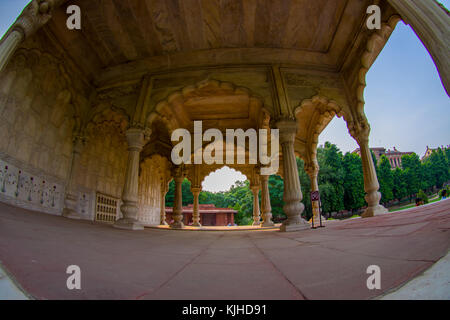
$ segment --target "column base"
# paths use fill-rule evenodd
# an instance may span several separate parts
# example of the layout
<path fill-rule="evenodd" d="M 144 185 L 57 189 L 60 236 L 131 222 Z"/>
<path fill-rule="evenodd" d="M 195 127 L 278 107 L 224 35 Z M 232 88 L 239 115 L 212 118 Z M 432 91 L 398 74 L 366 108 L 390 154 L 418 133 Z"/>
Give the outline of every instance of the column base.
<path fill-rule="evenodd" d="M 266 221 L 268 222 L 263 222 L 259 225 L 262 227 L 271 227 L 275 225 L 273 221 Z"/>
<path fill-rule="evenodd" d="M 201 223 L 197 223 L 195 221 L 192 225 L 192 226 L 197 227 L 202 227 Z"/>
<path fill-rule="evenodd" d="M 182 229 L 184 227 L 184 223 L 182 222 L 175 222 L 170 225 L 170 227 L 174 229 Z"/>
<path fill-rule="evenodd" d="M 160 222 L 160 225 L 165 225 L 165 226 L 169 224 L 165 221 L 164 220 L 161 224 Z"/>
<path fill-rule="evenodd" d="M 82 219 L 81 217 L 75 210 L 67 208 L 64 208 L 62 214 L 63 217 L 71 219 L 78 220 Z"/>
<path fill-rule="evenodd" d="M 310 229 L 310 227 L 309 223 L 308 223 L 302 219 L 302 221 L 297 223 L 283 223 L 280 228 L 280 231 L 283 232 L 290 232 L 299 231 L 303 230 Z"/>
<path fill-rule="evenodd" d="M 373 217 L 374 216 L 386 214 L 388 213 L 388 210 L 384 207 L 382 205 L 378 205 L 373 207 L 368 207 L 361 216 L 363 218 Z"/>
<path fill-rule="evenodd" d="M 138 221 L 134 219 L 124 218 L 118 220 L 114 223 L 113 227 L 120 229 L 129 230 L 144 230 L 144 227 L 141 222 Z"/>
<path fill-rule="evenodd" d="M 252 225 L 255 226 L 260 226 L 261 224 L 261 223 L 259 220 L 258 222 L 254 221 Z"/>

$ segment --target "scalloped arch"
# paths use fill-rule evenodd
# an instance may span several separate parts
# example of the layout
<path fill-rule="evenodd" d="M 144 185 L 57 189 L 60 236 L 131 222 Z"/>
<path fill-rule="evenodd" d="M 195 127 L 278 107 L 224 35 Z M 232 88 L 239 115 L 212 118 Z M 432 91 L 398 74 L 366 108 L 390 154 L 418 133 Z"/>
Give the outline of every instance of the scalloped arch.
<path fill-rule="evenodd" d="M 176 101 L 184 101 L 186 95 L 194 93 L 203 88 L 210 86 L 219 89 L 224 89 L 240 95 L 243 94 L 247 95 L 251 99 L 256 99 L 261 106 L 262 113 L 259 117 L 259 119 L 264 125 L 268 124 L 267 115 L 271 119 L 272 115 L 268 109 L 264 107 L 263 98 L 253 93 L 248 88 L 237 86 L 230 82 L 219 81 L 212 79 L 206 79 L 192 85 L 188 85 L 168 95 L 166 99 L 159 101 L 156 105 L 153 111 L 148 114 L 146 120 L 147 125 L 151 126 L 152 122 L 158 119 L 162 120 L 166 125 L 170 133 L 177 128 L 181 127 L 173 113 L 169 114 L 164 114 L 163 109 L 169 106 Z"/>

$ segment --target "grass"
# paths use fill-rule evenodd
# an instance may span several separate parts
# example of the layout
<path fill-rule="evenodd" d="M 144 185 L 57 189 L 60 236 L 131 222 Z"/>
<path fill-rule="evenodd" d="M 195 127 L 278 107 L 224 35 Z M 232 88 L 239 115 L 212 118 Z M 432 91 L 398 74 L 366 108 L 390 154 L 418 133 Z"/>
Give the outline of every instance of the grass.
<path fill-rule="evenodd" d="M 389 209 L 389 212 L 395 212 L 411 208 L 416 206 L 415 203 L 416 202 L 414 202 L 407 205 L 397 208 L 393 209 Z M 431 197 L 428 203 L 431 203 L 436 202 L 440 200 L 440 199 L 437 195 L 432 197 Z"/>

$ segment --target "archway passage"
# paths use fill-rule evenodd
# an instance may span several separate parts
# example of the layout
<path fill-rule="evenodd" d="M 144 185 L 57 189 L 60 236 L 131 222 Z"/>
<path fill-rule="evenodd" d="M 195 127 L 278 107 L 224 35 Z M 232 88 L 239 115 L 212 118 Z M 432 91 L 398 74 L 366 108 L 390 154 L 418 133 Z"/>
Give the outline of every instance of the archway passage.
<path fill-rule="evenodd" d="M 304 210 L 295 154 L 303 157 L 313 177 L 316 170 L 314 155 L 317 136 L 334 114 L 343 115 L 350 133 L 360 145 L 364 174 L 364 187 L 368 206 L 364 217 L 386 213 L 380 202 L 379 186 L 368 145 L 370 126 L 364 112 L 365 77 L 401 17 L 409 22 L 428 48 L 441 72 L 444 85 L 448 88 L 449 54 L 438 48 L 448 46 L 448 38 L 441 33 L 448 28 L 448 12 L 431 0 L 425 0 L 417 4 L 411 0 L 380 1 L 380 29 L 367 29 L 367 7 L 373 3 L 369 0 L 295 2 L 286 0 L 249 2 L 236 0 L 231 7 L 225 2 L 196 2 L 195 6 L 179 0 L 179 5 L 161 0 L 98 1 L 82 0 L 76 2 L 83 9 L 82 31 L 66 29 L 67 7 L 75 2 L 60 0 L 32 0 L 0 43 L 0 130 L 6 138 L 0 143 L 4 202 L 73 218 L 93 219 L 99 213 L 118 217 L 113 226 L 125 229 L 142 230 L 144 225 L 163 221 L 163 199 L 169 179 L 174 179 L 177 186 L 173 228 L 182 228 L 180 189 L 184 176 L 189 177 L 197 194 L 202 172 L 195 163 L 175 164 L 170 154 L 175 145 L 171 135 L 179 128 L 192 137 L 195 132 L 195 123 L 201 121 L 203 130 L 215 129 L 223 136 L 230 129 L 279 131 L 279 174 L 283 175 L 286 220 L 280 229 L 284 231 L 299 231 L 310 227 L 300 216 Z M 248 163 L 247 169 L 252 171 L 251 186 L 256 194 L 258 186 L 263 191 L 268 183 L 261 173 L 265 163 Z M 196 146 L 193 138 L 194 152 L 214 147 L 221 139 Z M 248 161 L 252 151 L 244 148 L 243 154 Z"/>

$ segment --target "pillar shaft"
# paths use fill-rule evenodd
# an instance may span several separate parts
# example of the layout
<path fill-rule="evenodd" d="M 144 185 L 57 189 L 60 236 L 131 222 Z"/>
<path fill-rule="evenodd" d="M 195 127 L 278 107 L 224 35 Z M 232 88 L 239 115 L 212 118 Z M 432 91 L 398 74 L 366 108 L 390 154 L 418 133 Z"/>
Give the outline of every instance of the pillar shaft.
<path fill-rule="evenodd" d="M 160 225 L 168 225 L 168 223 L 166 221 L 165 202 L 165 198 L 168 191 L 168 187 L 166 182 L 162 182 L 161 185 L 161 196 L 160 215 Z"/>
<path fill-rule="evenodd" d="M 260 186 L 251 186 L 251 190 L 253 194 L 253 217 L 254 223 L 253 221 L 253 226 L 260 226 L 261 222 L 260 221 L 261 217 L 259 203 L 259 194 Z"/>
<path fill-rule="evenodd" d="M 276 123 L 280 133 L 280 143 L 282 147 L 283 163 L 284 192 L 283 197 L 285 204 L 282 208 L 287 216 L 287 220 L 282 225 L 280 229 L 282 231 L 295 231 L 309 228 L 309 224 L 301 218 L 301 214 L 304 210 L 304 205 L 301 203 L 302 195 L 296 160 L 294 150 L 294 144 L 296 132 L 296 124 L 295 120 L 283 120 Z"/>
<path fill-rule="evenodd" d="M 182 183 L 184 179 L 184 176 L 181 169 L 178 169 L 175 176 L 174 181 L 175 179 L 175 185 L 174 204 L 172 217 L 174 221 L 171 225 L 171 228 L 183 228 L 184 226 L 183 220 L 182 203 Z"/>
<path fill-rule="evenodd" d="M 449 45 L 449 39 L 448 32 L 450 19 L 447 13 L 433 0 L 387 0 L 397 11 L 405 22 L 410 25 L 420 39 L 428 50 L 433 59 L 438 70 L 443 84 L 448 95 L 450 95 L 450 54 L 448 49 Z"/>
<path fill-rule="evenodd" d="M 379 186 L 375 166 L 371 154 L 368 142 L 368 139 L 358 139 L 361 141 L 358 142 L 360 147 L 364 178 L 364 189 L 366 193 L 365 199 L 368 205 L 368 207 L 361 217 L 373 217 L 371 216 L 387 213 L 387 209 L 379 204 L 382 195 L 378 192 Z"/>
<path fill-rule="evenodd" d="M 191 190 L 193 194 L 193 226 L 201 227 L 200 219 L 199 206 L 199 195 L 201 191 L 201 188 L 191 188 Z"/>
<path fill-rule="evenodd" d="M 23 34 L 17 30 L 13 30 L 0 45 L 0 72 L 3 71 L 6 66 L 11 58 L 13 54 L 23 39 Z"/>
<path fill-rule="evenodd" d="M 272 220 L 271 206 L 270 199 L 270 195 L 268 183 L 269 176 L 267 175 L 261 175 L 260 179 L 261 181 L 261 203 L 262 221 L 263 219 L 261 226 L 267 227 L 269 226 L 273 226 L 274 224 Z"/>
<path fill-rule="evenodd" d="M 114 226 L 121 229 L 142 230 L 143 226 L 137 219 L 138 209 L 138 197 L 139 175 L 139 163 L 140 151 L 142 150 L 144 143 L 144 130 L 139 128 L 129 128 L 126 133 L 128 145 L 128 159 L 124 186 L 122 194 L 122 199 L 123 203 L 120 208 L 123 215 L 123 218 L 117 221 Z"/>
<path fill-rule="evenodd" d="M 79 171 L 80 159 L 83 146 L 84 146 L 84 138 L 79 136 L 74 138 L 71 165 L 66 187 L 64 203 L 63 216 L 74 219 L 79 219 L 81 218 L 77 212 L 77 205 L 78 199 L 77 200 L 76 180 L 77 175 L 78 177 Z"/>
<path fill-rule="evenodd" d="M 319 191 L 318 182 L 318 168 L 312 167 L 313 168 L 308 168 L 307 172 L 310 179 L 311 187 L 311 191 Z M 312 211 L 313 215 L 313 219 L 314 225 L 319 225 L 320 223 L 320 210 L 319 201 L 311 201 Z"/>

